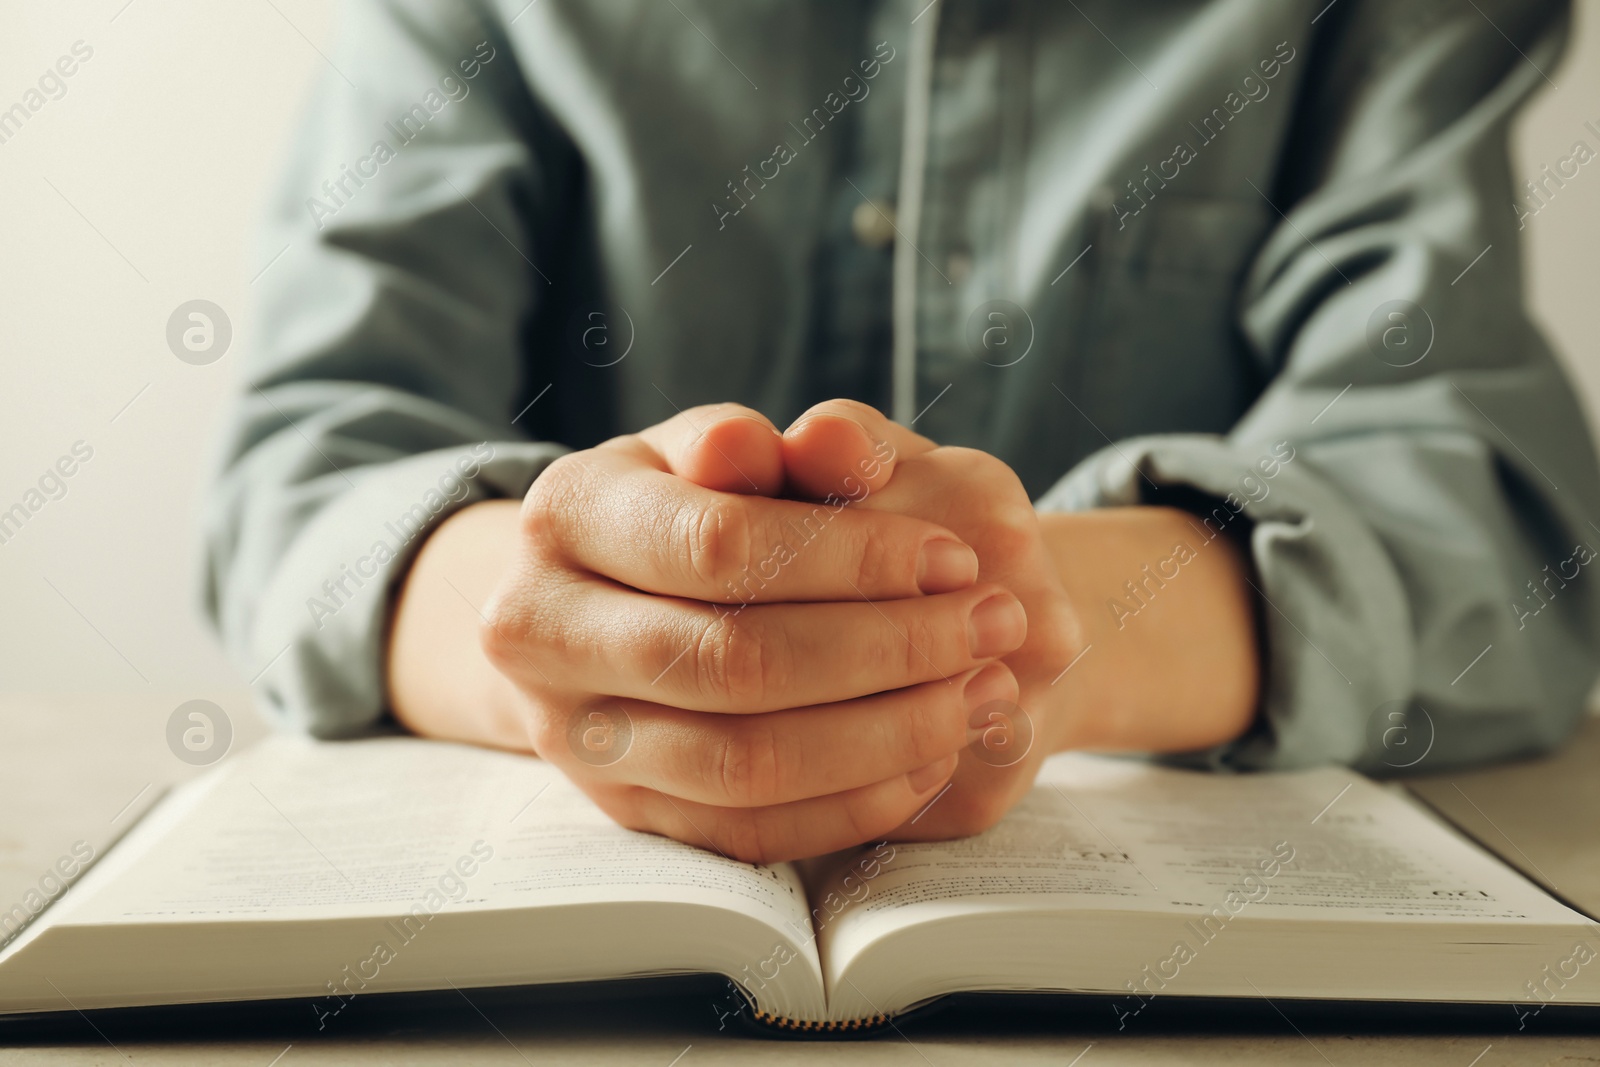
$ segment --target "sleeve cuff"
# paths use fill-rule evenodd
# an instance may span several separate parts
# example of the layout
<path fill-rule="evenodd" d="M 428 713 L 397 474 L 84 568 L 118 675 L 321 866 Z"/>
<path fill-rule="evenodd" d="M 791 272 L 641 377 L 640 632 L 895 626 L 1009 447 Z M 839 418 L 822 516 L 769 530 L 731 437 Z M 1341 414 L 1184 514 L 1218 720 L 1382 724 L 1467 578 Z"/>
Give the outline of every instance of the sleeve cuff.
<path fill-rule="evenodd" d="M 1287 441 L 1267 445 L 1236 443 L 1210 435 L 1159 435 L 1121 441 L 1088 457 L 1039 499 L 1038 510 L 1060 512 L 1169 502 L 1174 491 L 1189 490 L 1197 538 L 1206 543 L 1223 534 L 1244 535 L 1254 570 L 1263 663 L 1262 698 L 1255 725 L 1242 737 L 1210 749 L 1170 757 L 1171 762 L 1220 770 L 1286 769 L 1333 762 L 1360 766 L 1372 751 L 1373 718 L 1392 698 L 1411 692 L 1415 665 L 1411 617 L 1396 568 L 1377 538 L 1346 499 Z"/>
<path fill-rule="evenodd" d="M 520 498 L 543 469 L 566 450 L 550 443 L 482 442 L 475 445 L 431 451 L 355 473 L 355 486 L 320 509 L 288 549 L 259 602 L 243 648 L 243 666 L 260 702 L 286 727 L 324 738 L 350 737 L 373 730 L 384 719 L 388 704 L 384 681 L 387 638 L 393 592 L 426 537 L 449 516 L 470 504 L 493 498 Z"/>

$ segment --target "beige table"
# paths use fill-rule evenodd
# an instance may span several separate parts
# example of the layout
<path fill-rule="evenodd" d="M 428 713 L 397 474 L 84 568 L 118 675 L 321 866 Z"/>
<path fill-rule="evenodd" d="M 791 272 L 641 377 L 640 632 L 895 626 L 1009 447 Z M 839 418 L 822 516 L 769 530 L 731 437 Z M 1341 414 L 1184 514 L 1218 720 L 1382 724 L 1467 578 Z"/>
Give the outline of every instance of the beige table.
<path fill-rule="evenodd" d="M 484 1002 L 484 1013 L 466 1004 L 425 1014 L 356 1016 L 309 1039 L 261 1027 L 242 1033 L 188 1026 L 183 1015 L 158 1030 L 110 1025 L 103 1037 L 86 1021 L 58 1037 L 7 1048 L 0 1030 L 0 1064 L 71 1063 L 251 1064 L 255 1065 L 476 1063 L 497 1064 L 591 1063 L 686 1067 L 759 1061 L 777 1064 L 1045 1064 L 1096 1067 L 1106 1064 L 1401 1064 L 1497 1067 L 1508 1064 L 1600 1065 L 1600 1037 L 1541 1031 L 1537 1021 L 1522 1035 L 1494 1029 L 1462 1034 L 1356 1034 L 1311 1025 L 1286 1003 L 1287 1020 L 1270 1014 L 1255 1033 L 1187 1033 L 1136 1024 L 1120 1034 L 1108 1025 L 973 1015 L 928 1023 L 864 1043 L 788 1043 L 718 1033 L 713 1014 L 698 1000 L 665 1000 L 646 1003 L 524 1006 Z M 199 773 L 168 751 L 166 721 L 178 704 L 197 697 L 213 700 L 230 715 L 236 750 L 264 734 L 244 693 L 157 693 L 146 691 L 98 697 L 0 697 L 0 907 L 9 906 L 79 839 L 101 846 L 138 814 L 161 787 Z M 1421 787 L 1431 802 L 1590 913 L 1600 912 L 1600 723 L 1590 723 L 1568 749 L 1552 760 L 1426 781 Z"/>

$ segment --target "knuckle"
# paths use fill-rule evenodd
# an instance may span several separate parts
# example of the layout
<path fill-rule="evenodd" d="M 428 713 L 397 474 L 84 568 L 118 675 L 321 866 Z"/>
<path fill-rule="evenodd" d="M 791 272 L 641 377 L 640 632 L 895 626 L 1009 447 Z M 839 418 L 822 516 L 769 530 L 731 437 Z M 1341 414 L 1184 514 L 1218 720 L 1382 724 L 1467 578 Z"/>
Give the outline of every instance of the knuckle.
<path fill-rule="evenodd" d="M 694 670 L 698 691 L 708 697 L 729 698 L 729 685 L 726 647 L 728 633 L 733 626 L 728 620 L 719 619 L 704 628 L 698 636 L 689 655 Z"/>
<path fill-rule="evenodd" d="M 534 540 L 541 540 L 552 536 L 565 516 L 577 507 L 584 496 L 588 473 L 586 465 L 574 454 L 568 454 L 554 460 L 534 481 L 523 501 L 520 516 L 523 532 Z"/>
<path fill-rule="evenodd" d="M 772 802 L 778 788 L 778 757 L 776 740 L 770 728 L 756 720 L 736 722 L 716 748 L 715 780 L 720 782 L 723 793 L 731 805 L 743 808 L 763 806 Z"/>
<path fill-rule="evenodd" d="M 1038 529 L 1037 518 L 1030 510 L 1026 514 L 1017 509 L 1006 508 L 997 513 L 985 532 L 989 549 L 995 558 L 1012 562 L 1030 554 L 1038 543 Z"/>
<path fill-rule="evenodd" d="M 688 505 L 680 510 L 676 519 L 685 548 L 684 556 L 693 578 L 700 584 L 714 586 L 732 583 L 749 568 L 750 560 L 750 519 L 747 510 L 735 500 L 719 500 L 708 506 Z"/>
<path fill-rule="evenodd" d="M 726 702 L 729 707 L 743 708 L 761 706 L 767 692 L 782 684 L 782 679 L 769 678 L 769 648 L 760 639 L 752 626 L 740 623 L 730 614 L 713 621 L 700 632 L 693 654 L 701 693 Z"/>
<path fill-rule="evenodd" d="M 852 525 L 843 528 L 839 546 L 842 567 L 848 572 L 854 589 L 863 590 L 881 584 L 885 575 L 904 568 L 895 567 L 899 554 L 890 552 L 882 540 L 873 537 L 865 526 Z"/>
<path fill-rule="evenodd" d="M 478 627 L 479 647 L 489 661 L 503 673 L 519 664 L 534 636 L 535 626 L 531 610 L 519 598 L 498 592 L 486 608 Z"/>
<path fill-rule="evenodd" d="M 899 515 L 879 513 L 863 517 L 868 521 L 853 522 L 844 527 L 847 539 L 842 543 L 843 566 L 853 571 L 852 577 L 857 589 L 864 590 L 889 588 L 891 596 L 920 594 L 916 581 L 917 562 L 924 542 L 929 539 L 929 524 Z"/>
<path fill-rule="evenodd" d="M 940 661 L 966 660 L 966 641 L 961 636 L 953 605 L 944 605 L 940 611 L 919 611 L 908 613 L 902 621 L 903 633 L 896 631 L 900 628 L 890 625 L 884 631 L 884 640 L 900 646 L 899 664 L 906 678 L 923 677 L 930 669 L 937 671 Z"/>
<path fill-rule="evenodd" d="M 796 558 L 798 554 L 781 522 L 769 509 L 753 506 L 741 501 L 737 506 L 743 517 L 743 534 L 746 563 L 727 589 L 731 599 L 747 604 L 754 600 L 783 574 L 784 568 Z"/>
<path fill-rule="evenodd" d="M 564 658 L 570 654 L 573 639 L 562 620 L 570 613 L 562 607 L 564 598 L 560 589 L 554 582 L 530 582 L 521 577 L 505 583 L 492 594 L 476 628 L 480 650 L 499 672 L 524 683 L 544 680 L 538 664 L 551 656 Z M 529 595 L 532 588 L 540 589 L 539 596 Z M 530 672 L 540 676 L 530 680 Z"/>
<path fill-rule="evenodd" d="M 552 755 L 561 753 L 566 743 L 566 732 L 559 717 L 546 711 L 542 710 L 528 717 L 526 724 L 527 736 L 533 751 L 543 759 L 553 762 Z"/>
<path fill-rule="evenodd" d="M 908 732 L 911 758 L 917 767 L 926 766 L 960 749 L 965 739 L 965 719 L 949 711 L 953 704 L 958 712 L 964 712 L 962 689 L 958 684 L 946 685 L 938 683 L 950 692 L 934 699 L 913 700 L 908 702 L 905 713 L 905 727 Z"/>

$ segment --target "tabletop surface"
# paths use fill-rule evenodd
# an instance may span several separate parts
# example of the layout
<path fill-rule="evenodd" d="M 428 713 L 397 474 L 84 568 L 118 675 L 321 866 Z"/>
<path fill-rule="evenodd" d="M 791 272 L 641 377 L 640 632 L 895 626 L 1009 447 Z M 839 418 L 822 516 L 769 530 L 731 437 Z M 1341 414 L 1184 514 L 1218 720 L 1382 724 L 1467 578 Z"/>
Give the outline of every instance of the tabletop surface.
<path fill-rule="evenodd" d="M 1600 1067 L 1600 1038 L 1535 1019 L 1520 1033 L 1511 1009 L 1461 1033 L 1423 1027 L 1357 1034 L 1350 1022 L 1322 1024 L 1279 1002 L 1246 1032 L 1139 1020 L 1120 1031 L 1100 1021 L 972 1012 L 907 1026 L 865 1042 L 784 1042 L 718 1032 L 715 1014 L 680 996 L 646 1001 L 545 1004 L 493 1003 L 402 1014 L 375 1009 L 308 1036 L 303 1025 L 290 1031 L 264 1023 L 231 1027 L 176 1013 L 157 1025 L 79 1016 L 57 1032 L 16 1038 L 0 1029 L 0 1064 L 104 1063 L 239 1064 L 280 1067 L 320 1064 L 513 1064 L 588 1063 L 683 1067 L 757 1060 L 774 1064 L 1045 1064 L 1096 1067 L 1105 1064 L 1388 1064 L 1490 1067 L 1512 1064 Z M 176 757 L 167 742 L 169 721 L 179 705 L 197 696 L 149 691 L 103 695 L 0 696 L 0 908 L 9 907 L 79 840 L 103 849 L 164 788 L 204 771 Z M 1486 770 L 1412 780 L 1412 785 L 1434 808 L 1591 916 L 1600 913 L 1600 781 L 1593 771 L 1600 752 L 1600 723 L 1591 719 L 1555 757 Z M 243 691 L 205 695 L 227 715 L 234 752 L 267 733 Z"/>

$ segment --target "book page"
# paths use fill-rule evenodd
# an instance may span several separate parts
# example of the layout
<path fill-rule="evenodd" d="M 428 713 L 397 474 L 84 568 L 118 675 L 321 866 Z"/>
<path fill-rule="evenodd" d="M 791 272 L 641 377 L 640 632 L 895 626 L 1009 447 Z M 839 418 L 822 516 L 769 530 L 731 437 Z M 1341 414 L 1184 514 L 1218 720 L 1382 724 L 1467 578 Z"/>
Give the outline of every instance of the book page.
<path fill-rule="evenodd" d="M 619 828 L 549 764 L 521 755 L 409 738 L 319 743 L 288 737 L 271 739 L 226 764 L 178 822 L 117 872 L 117 878 L 62 915 L 81 922 L 175 921 L 401 915 L 417 904 L 432 912 L 626 901 L 690 903 L 735 910 L 802 939 L 809 928 L 798 875 L 788 865 L 762 867 L 739 863 L 689 845 Z"/>
<path fill-rule="evenodd" d="M 1112 911 L 1203 915 L 1223 907 L 1225 914 L 1321 920 L 1546 923 L 1582 922 L 1577 915 L 1398 795 L 1345 769 L 1329 768 L 1284 774 L 1222 775 L 1169 769 L 1133 761 L 1066 753 L 1047 761 L 1032 792 L 998 826 L 972 839 L 935 843 L 893 843 L 840 858 L 825 872 L 813 874 L 812 903 L 827 973 L 834 976 L 868 943 L 904 927 L 949 916 L 1010 909 Z"/>

